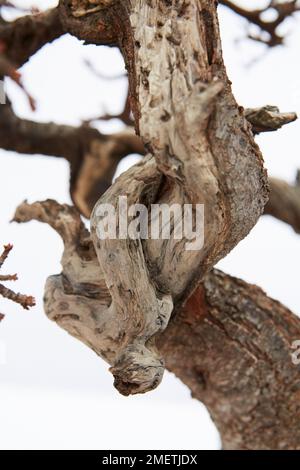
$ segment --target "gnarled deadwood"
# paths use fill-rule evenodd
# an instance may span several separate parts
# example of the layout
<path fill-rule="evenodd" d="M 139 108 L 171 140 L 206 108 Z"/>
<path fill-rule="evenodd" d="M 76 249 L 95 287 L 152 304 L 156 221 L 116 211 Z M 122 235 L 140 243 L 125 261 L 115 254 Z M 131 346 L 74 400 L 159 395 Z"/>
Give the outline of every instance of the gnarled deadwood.
<path fill-rule="evenodd" d="M 161 376 L 161 362 L 157 357 L 152 346 L 154 335 L 164 328 L 174 304 L 178 305 L 186 299 L 209 269 L 235 246 L 251 229 L 262 212 L 267 198 L 267 182 L 260 153 L 253 139 L 249 125 L 233 97 L 223 64 L 215 2 L 207 1 L 186 0 L 173 3 L 154 1 L 114 1 L 104 5 L 102 1 L 93 2 L 95 10 L 91 12 L 91 2 L 79 0 L 74 2 L 61 1 L 60 7 L 66 29 L 89 42 L 100 43 L 117 41 L 123 52 L 128 69 L 130 83 L 132 108 L 140 134 L 151 155 L 119 179 L 96 205 L 92 218 L 92 233 L 96 251 L 113 299 L 111 308 L 116 310 L 118 321 L 124 326 L 122 346 L 113 371 L 118 389 L 128 392 L 145 391 L 157 385 Z M 192 252 L 184 250 L 185 240 L 132 241 L 98 240 L 96 233 L 98 220 L 97 209 L 103 202 L 116 204 L 120 195 L 127 195 L 131 203 L 145 202 L 149 206 L 153 203 L 181 203 L 204 204 L 206 212 L 205 237 L 204 249 Z M 148 377 L 149 362 L 156 364 Z"/>
<path fill-rule="evenodd" d="M 122 46 L 137 107 L 133 109 L 142 140 L 152 155 L 120 178 L 97 203 L 91 218 L 93 239 L 97 254 L 121 322 L 127 323 L 124 345 L 117 362 L 116 384 L 120 390 L 124 385 L 121 370 L 126 370 L 126 387 L 136 389 L 138 381 L 142 391 L 144 376 L 138 377 L 137 370 L 143 370 L 143 360 L 139 368 L 133 351 L 142 359 L 139 350 L 141 342 L 145 345 L 165 324 L 161 319 L 160 305 L 164 296 L 169 296 L 168 305 L 182 303 L 194 289 L 207 271 L 248 233 L 262 212 L 267 198 L 267 181 L 262 165 L 262 159 L 246 120 L 233 98 L 223 63 L 215 3 L 189 0 L 171 4 L 155 1 L 150 2 L 134 1 L 128 3 L 130 29 L 126 23 Z M 118 204 L 118 197 L 127 195 L 130 203 L 145 203 L 149 206 L 154 203 L 187 203 L 204 205 L 206 216 L 204 233 L 205 242 L 202 250 L 188 251 L 184 249 L 186 240 L 157 240 L 135 241 L 97 240 L 98 208 L 104 203 Z M 138 334 L 139 340 L 135 345 L 136 331 L 133 335 L 131 319 L 141 327 Z M 145 350 L 145 365 L 153 353 Z M 139 292 L 143 292 L 143 304 L 146 308 L 141 308 Z M 129 291 L 130 299 L 122 293 Z M 147 380 L 144 389 L 150 388 Z M 128 372 L 131 368 L 133 372 L 131 378 Z M 155 376 L 153 386 L 158 384 Z M 124 270 L 117 266 L 127 266 Z"/>
<path fill-rule="evenodd" d="M 300 407 L 300 367 L 293 364 L 291 358 L 291 344 L 300 337 L 300 320 L 280 304 L 270 299 L 258 288 L 214 270 L 204 276 L 203 281 L 187 302 L 172 319 L 164 333 L 158 338 L 157 345 L 168 369 L 173 372 L 191 389 L 193 396 L 205 403 L 221 433 L 224 449 L 300 449 L 299 411 Z M 49 224 L 61 234 L 65 248 L 62 260 L 62 274 L 48 278 L 45 294 L 45 310 L 49 318 L 89 347 L 110 364 L 114 364 L 120 353 L 124 336 L 124 325 L 119 321 L 91 240 L 77 213 L 73 208 L 50 201 L 31 205 L 24 203 L 16 210 L 15 221 L 22 222 L 36 219 Z M 152 364 L 145 368 L 146 379 L 150 376 Z M 120 389 L 124 394 L 133 392 L 132 387 Z"/>
<path fill-rule="evenodd" d="M 61 0 L 59 12 L 64 28 L 89 43 L 119 45 L 123 52 L 130 77 L 131 105 L 141 137 L 149 153 L 140 164 L 132 168 L 110 188 L 96 206 L 92 220 L 93 242 L 75 209 L 51 201 L 29 205 L 25 203 L 18 208 L 15 219 L 20 222 L 35 219 L 49 223 L 62 236 L 65 246 L 62 262 L 62 274 L 48 278 L 45 295 L 45 307 L 48 317 L 86 344 L 110 364 L 116 386 L 124 395 L 152 390 L 161 381 L 165 360 L 169 369 L 175 372 L 208 407 L 223 436 L 224 449 L 299 448 L 299 370 L 291 364 L 289 348 L 293 340 L 299 338 L 300 323 L 282 306 L 266 297 L 260 290 L 211 269 L 214 264 L 231 250 L 251 229 L 262 212 L 267 198 L 267 184 L 261 157 L 242 109 L 235 103 L 223 64 L 215 3 L 210 0 L 181 0 L 174 2 L 151 0 Z M 76 182 L 73 198 L 83 214 L 88 215 L 97 195 L 107 188 L 98 184 L 107 178 L 109 185 L 116 166 L 110 162 L 112 155 L 123 156 L 114 139 L 101 137 L 95 130 L 82 127 L 78 132 L 68 126 L 42 125 L 12 117 L 5 107 L 2 113 L 9 118 L 7 129 L 16 129 L 16 144 L 2 132 L 1 138 L 7 148 L 28 152 L 51 149 L 54 155 L 65 157 L 76 165 Z M 127 195 L 129 203 L 142 203 L 149 207 L 153 203 L 204 204 L 206 209 L 205 242 L 202 250 L 191 252 L 184 251 L 185 240 L 105 240 L 100 242 L 96 236 L 98 207 L 107 201 L 117 208 L 119 195 Z M 251 113 L 254 131 L 269 131 L 294 118 L 268 109 L 267 114 Z M 46 41 L 61 34 L 61 25 L 54 20 L 53 31 L 47 27 L 41 39 L 35 30 L 35 41 L 17 53 L 16 63 L 22 63 Z M 23 37 L 30 20 L 18 21 L 12 26 Z M 287 2 L 281 3 L 278 21 L 288 12 Z M 9 43 L 13 44 L 14 32 L 8 28 Z M 273 25 L 276 42 L 281 41 Z M 177 310 L 171 319 L 173 305 Z"/>

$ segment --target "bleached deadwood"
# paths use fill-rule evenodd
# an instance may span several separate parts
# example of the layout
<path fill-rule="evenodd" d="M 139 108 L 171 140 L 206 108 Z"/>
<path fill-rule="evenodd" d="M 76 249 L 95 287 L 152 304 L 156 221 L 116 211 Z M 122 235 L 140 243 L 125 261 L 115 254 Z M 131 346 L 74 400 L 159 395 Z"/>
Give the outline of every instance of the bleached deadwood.
<path fill-rule="evenodd" d="M 149 390 L 158 384 L 162 375 L 163 363 L 154 350 L 154 337 L 165 328 L 173 307 L 181 305 L 196 287 L 208 270 L 234 247 L 251 229 L 262 212 L 267 198 L 267 180 L 263 169 L 262 158 L 243 113 L 233 98 L 222 59 L 216 5 L 209 1 L 184 0 L 174 3 L 155 1 L 148 2 L 138 1 L 113 2 L 109 7 L 76 18 L 65 0 L 61 2 L 61 13 L 65 27 L 87 41 L 98 43 L 117 41 L 122 49 L 129 72 L 132 108 L 136 121 L 136 126 L 149 153 L 142 163 L 123 175 L 105 194 L 96 206 L 92 220 L 92 235 L 96 251 L 104 273 L 105 282 L 112 296 L 111 317 L 124 326 L 122 337 L 115 348 L 119 351 L 113 370 L 116 385 L 122 393 L 134 393 Z M 116 204 L 120 195 L 127 195 L 131 203 L 181 203 L 204 204 L 206 213 L 204 248 L 195 252 L 183 250 L 186 240 L 131 241 L 99 240 L 96 235 L 97 223 L 97 209 L 103 202 Z M 76 1 L 76 8 L 89 9 L 89 2 Z"/>
<path fill-rule="evenodd" d="M 258 288 L 214 270 L 208 273 L 184 307 L 179 309 L 162 335 L 158 338 L 157 346 L 165 361 L 168 369 L 176 374 L 190 389 L 193 395 L 207 406 L 221 434 L 224 449 L 300 449 L 299 420 L 299 376 L 300 366 L 293 363 L 291 346 L 300 336 L 300 320 L 279 303 L 269 298 Z M 110 364 L 114 365 L 119 354 L 124 334 L 124 324 L 118 321 L 119 316 L 112 307 L 112 299 L 105 282 L 103 272 L 99 265 L 94 246 L 76 210 L 66 205 L 60 205 L 53 201 L 31 204 L 24 203 L 17 209 L 15 220 L 21 223 L 34 219 L 50 224 L 64 239 L 64 251 L 62 261 L 62 273 L 47 280 L 45 295 L 45 309 L 49 318 L 89 347 Z M 132 384 L 130 389 L 122 388 L 123 393 L 133 393 Z"/>

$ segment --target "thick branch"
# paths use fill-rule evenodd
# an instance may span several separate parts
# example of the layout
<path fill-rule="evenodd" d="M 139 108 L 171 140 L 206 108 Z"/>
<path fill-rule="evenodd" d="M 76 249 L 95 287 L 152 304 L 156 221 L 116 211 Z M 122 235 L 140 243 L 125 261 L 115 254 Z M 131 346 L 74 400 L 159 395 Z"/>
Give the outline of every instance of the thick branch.
<path fill-rule="evenodd" d="M 110 8 L 97 8 L 97 5 L 91 5 L 92 2 L 85 0 L 60 0 L 59 8 L 60 10 L 60 18 L 66 30 L 80 39 L 82 39 L 89 43 L 112 46 L 119 46 L 119 37 L 121 33 L 121 29 L 117 19 L 118 15 L 113 4 Z M 108 7 L 112 3 L 119 3 L 117 2 L 110 2 L 110 0 L 106 3 Z M 103 6 L 99 0 L 99 6 Z M 88 10 L 94 9 L 94 11 L 90 11 Z"/>
<path fill-rule="evenodd" d="M 198 399 L 206 405 L 221 434 L 224 449 L 261 450 L 300 450 L 300 442 L 299 411 L 300 407 L 299 382 L 300 366 L 292 364 L 292 343 L 300 338 L 300 320 L 279 303 L 267 297 L 265 293 L 258 288 L 214 270 L 206 276 L 203 283 L 189 300 L 185 307 L 171 323 L 159 341 L 158 345 L 165 359 L 167 368 L 174 373 L 191 389 L 193 397 Z"/>
<path fill-rule="evenodd" d="M 299 366 L 293 365 L 291 357 L 293 342 L 300 338 L 300 320 L 280 304 L 268 298 L 260 289 L 214 270 L 206 275 L 202 283 L 190 298 L 183 309 L 179 309 L 164 333 L 159 338 L 157 346 L 169 370 L 175 373 L 191 390 L 194 396 L 206 404 L 221 433 L 224 449 L 300 449 L 299 412 Z M 122 349 L 124 338 L 124 325 L 118 321 L 118 315 L 113 306 L 111 297 L 104 280 L 104 276 L 88 233 L 73 208 L 59 205 L 52 201 L 30 205 L 22 204 L 17 210 L 15 219 L 19 222 L 35 219 L 51 224 L 63 237 L 65 246 L 62 262 L 63 272 L 59 275 L 50 277 L 47 282 L 45 296 L 45 311 L 49 318 L 85 344 L 113 366 Z M 153 366 L 149 362 L 144 369 L 145 377 L 149 377 Z M 134 393 L 131 386 L 125 387 L 123 382 L 122 394 Z M 141 391 L 137 386 L 135 393 Z"/>
<path fill-rule="evenodd" d="M 88 126 L 75 127 L 60 125 L 53 123 L 42 123 L 21 119 L 16 116 L 9 105 L 1 105 L 0 110 L 0 148 L 26 154 L 41 154 L 64 158 L 70 163 L 71 173 L 70 193 L 74 203 L 84 216 L 90 217 L 91 211 L 98 199 L 110 186 L 118 164 L 122 158 L 132 153 L 142 154 L 144 150 L 141 140 L 134 135 L 134 130 L 130 129 L 111 135 L 104 135 L 95 129 Z"/>
<path fill-rule="evenodd" d="M 42 47 L 46 44 L 61 36 L 64 32 L 59 16 L 58 8 L 55 8 L 44 12 L 32 15 L 28 15 L 11 22 L 0 23 L 0 41 L 2 45 L 1 49 L 3 50 L 7 59 L 17 68 L 21 66 Z"/>

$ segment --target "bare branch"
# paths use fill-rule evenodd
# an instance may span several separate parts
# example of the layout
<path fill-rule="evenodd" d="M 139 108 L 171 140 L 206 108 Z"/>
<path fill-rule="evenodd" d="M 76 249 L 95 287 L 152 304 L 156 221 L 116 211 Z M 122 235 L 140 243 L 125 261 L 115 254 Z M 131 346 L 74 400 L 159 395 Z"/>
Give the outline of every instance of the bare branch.
<path fill-rule="evenodd" d="M 20 67 L 33 55 L 46 44 L 61 36 L 64 32 L 62 25 L 60 21 L 58 9 L 55 8 L 36 14 L 24 16 L 13 21 L 0 24 L 0 42 L 4 51 L 6 59 L 16 68 Z"/>
<path fill-rule="evenodd" d="M 10 289 L 5 287 L 3 284 L 0 284 L 0 295 L 3 297 L 21 305 L 24 309 L 28 310 L 31 307 L 35 306 L 35 299 L 31 296 L 24 295 L 19 293 L 16 293 Z M 0 270 L 3 265 L 13 247 L 11 244 L 9 244 L 4 246 L 4 249 L 0 257 Z M 17 275 L 15 274 L 13 275 L 0 275 L 0 281 L 17 281 Z M 3 320 L 4 316 L 3 314 L 0 314 L 0 321 Z"/>
<path fill-rule="evenodd" d="M 21 75 L 6 57 L 4 54 L 1 54 L 1 48 L 2 44 L 0 42 L 0 75 L 1 77 L 6 76 L 10 77 L 24 93 L 28 100 L 30 107 L 34 112 L 36 108 L 35 101 L 24 86 L 22 82 Z"/>
<path fill-rule="evenodd" d="M 9 105 L 1 105 L 0 110 L 0 147 L 6 150 L 10 150 L 29 155 L 38 154 L 54 156 L 64 158 L 70 163 L 71 171 L 70 191 L 73 201 L 84 216 L 89 217 L 92 209 L 98 199 L 110 186 L 120 160 L 129 154 L 133 153 L 144 154 L 144 147 L 139 137 L 135 136 L 133 128 L 111 135 L 103 135 L 97 130 L 86 125 L 78 127 L 59 125 L 52 123 L 42 123 L 21 119 L 16 116 Z"/>
<path fill-rule="evenodd" d="M 0 257 L 0 269 L 6 260 L 9 254 L 13 247 L 13 245 L 9 244 L 8 245 L 4 245 L 4 249 Z"/>
<path fill-rule="evenodd" d="M 127 77 L 128 76 L 127 73 L 123 73 L 119 75 L 107 75 L 102 73 L 95 69 L 94 65 L 87 59 L 84 60 L 85 64 L 93 74 L 94 75 L 102 80 L 113 81 L 119 80 Z"/>
<path fill-rule="evenodd" d="M 7 288 L 0 284 L 0 295 L 2 295 L 2 297 L 6 298 L 12 301 L 21 305 L 25 310 L 29 310 L 29 308 L 35 306 L 35 299 L 31 296 L 24 295 L 19 293 L 16 293 L 10 289 Z"/>
<path fill-rule="evenodd" d="M 0 275 L 0 280 L 1 282 L 8 281 L 17 281 L 18 279 L 18 278 L 17 274 L 13 274 L 15 275 Z"/>
<path fill-rule="evenodd" d="M 275 47 L 284 43 L 284 38 L 277 33 L 278 27 L 288 18 L 300 11 L 300 5 L 298 0 L 279 1 L 275 0 L 270 0 L 267 6 L 261 9 L 249 10 L 239 6 L 234 2 L 230 0 L 220 0 L 219 3 L 229 8 L 243 18 L 245 18 L 250 24 L 254 24 L 260 28 L 260 34 L 256 35 L 249 33 L 248 38 L 265 44 L 270 47 Z M 268 21 L 263 19 L 263 14 L 270 10 L 270 9 L 275 10 L 277 16 L 274 20 Z M 267 33 L 267 38 L 264 37 L 263 33 Z"/>

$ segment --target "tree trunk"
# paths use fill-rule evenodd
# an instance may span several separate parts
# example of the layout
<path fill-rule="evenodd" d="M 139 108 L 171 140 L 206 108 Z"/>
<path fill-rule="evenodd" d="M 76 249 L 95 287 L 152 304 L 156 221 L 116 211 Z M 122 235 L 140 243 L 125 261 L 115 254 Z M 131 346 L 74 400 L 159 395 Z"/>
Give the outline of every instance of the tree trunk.
<path fill-rule="evenodd" d="M 166 367 L 173 372 L 191 389 L 193 397 L 203 402 L 208 408 L 221 436 L 224 449 L 245 450 L 266 450 L 271 449 L 300 450 L 300 366 L 294 365 L 291 357 L 293 341 L 300 339 L 300 320 L 278 302 L 268 298 L 261 289 L 214 270 L 206 276 L 204 282 L 196 291 L 159 340 L 159 348 L 166 362 Z"/>
<path fill-rule="evenodd" d="M 124 56 L 130 83 L 130 101 L 138 137 L 127 131 L 108 137 L 84 125 L 78 128 L 37 123 L 16 118 L 9 103 L 0 113 L 5 122 L 4 132 L 0 132 L 0 142 L 4 148 L 27 153 L 43 152 L 67 159 L 71 165 L 71 192 L 73 200 L 83 215 L 90 216 L 92 205 L 96 203 L 91 218 L 91 235 L 86 229 L 75 208 L 49 201 L 30 205 L 25 202 L 16 210 L 15 221 L 23 222 L 35 219 L 50 224 L 64 240 L 62 274 L 48 278 L 45 291 L 45 311 L 49 318 L 93 350 L 109 364 L 118 390 L 125 395 L 141 393 L 154 389 L 161 381 L 165 366 L 172 371 L 191 389 L 193 396 L 205 403 L 221 433 L 224 449 L 300 449 L 300 393 L 299 368 L 291 356 L 293 342 L 300 339 L 300 320 L 280 304 L 268 298 L 261 290 L 213 269 L 214 265 L 247 235 L 263 212 L 268 198 L 268 184 L 261 154 L 252 133 L 271 131 L 296 118 L 295 114 L 281 113 L 274 107 L 244 111 L 235 101 L 223 61 L 217 13 L 217 2 L 208 0 L 61 0 L 58 8 L 2 25 L 0 35 L 4 47 L 0 66 L 2 74 L 18 77 L 12 65 L 20 66 L 41 47 L 68 31 L 89 43 L 119 46 Z M 106 202 L 119 210 L 119 196 L 126 196 L 129 204 L 142 204 L 149 209 L 153 204 L 180 205 L 189 204 L 196 213 L 198 203 L 205 207 L 204 242 L 200 250 L 186 250 L 186 239 L 176 240 L 173 219 L 170 239 L 100 240 L 97 234 L 99 209 Z M 299 185 L 291 187 L 272 179 L 273 194 L 266 212 L 290 223 L 299 232 Z M 262 19 L 263 10 L 250 13 L 227 1 L 221 2 L 269 33 L 268 46 L 282 43 L 276 28 L 297 9 L 294 1 L 273 5 L 279 17 L 271 23 Z M 132 149 L 147 153 L 144 158 L 109 187 L 118 161 Z M 17 294 L 2 286 L 2 294 L 27 308 L 34 304 L 34 298 Z M 7 245 L 0 260 L 0 266 L 12 246 Z M 16 276 L 2 275 L 0 281 L 14 280 Z"/>

